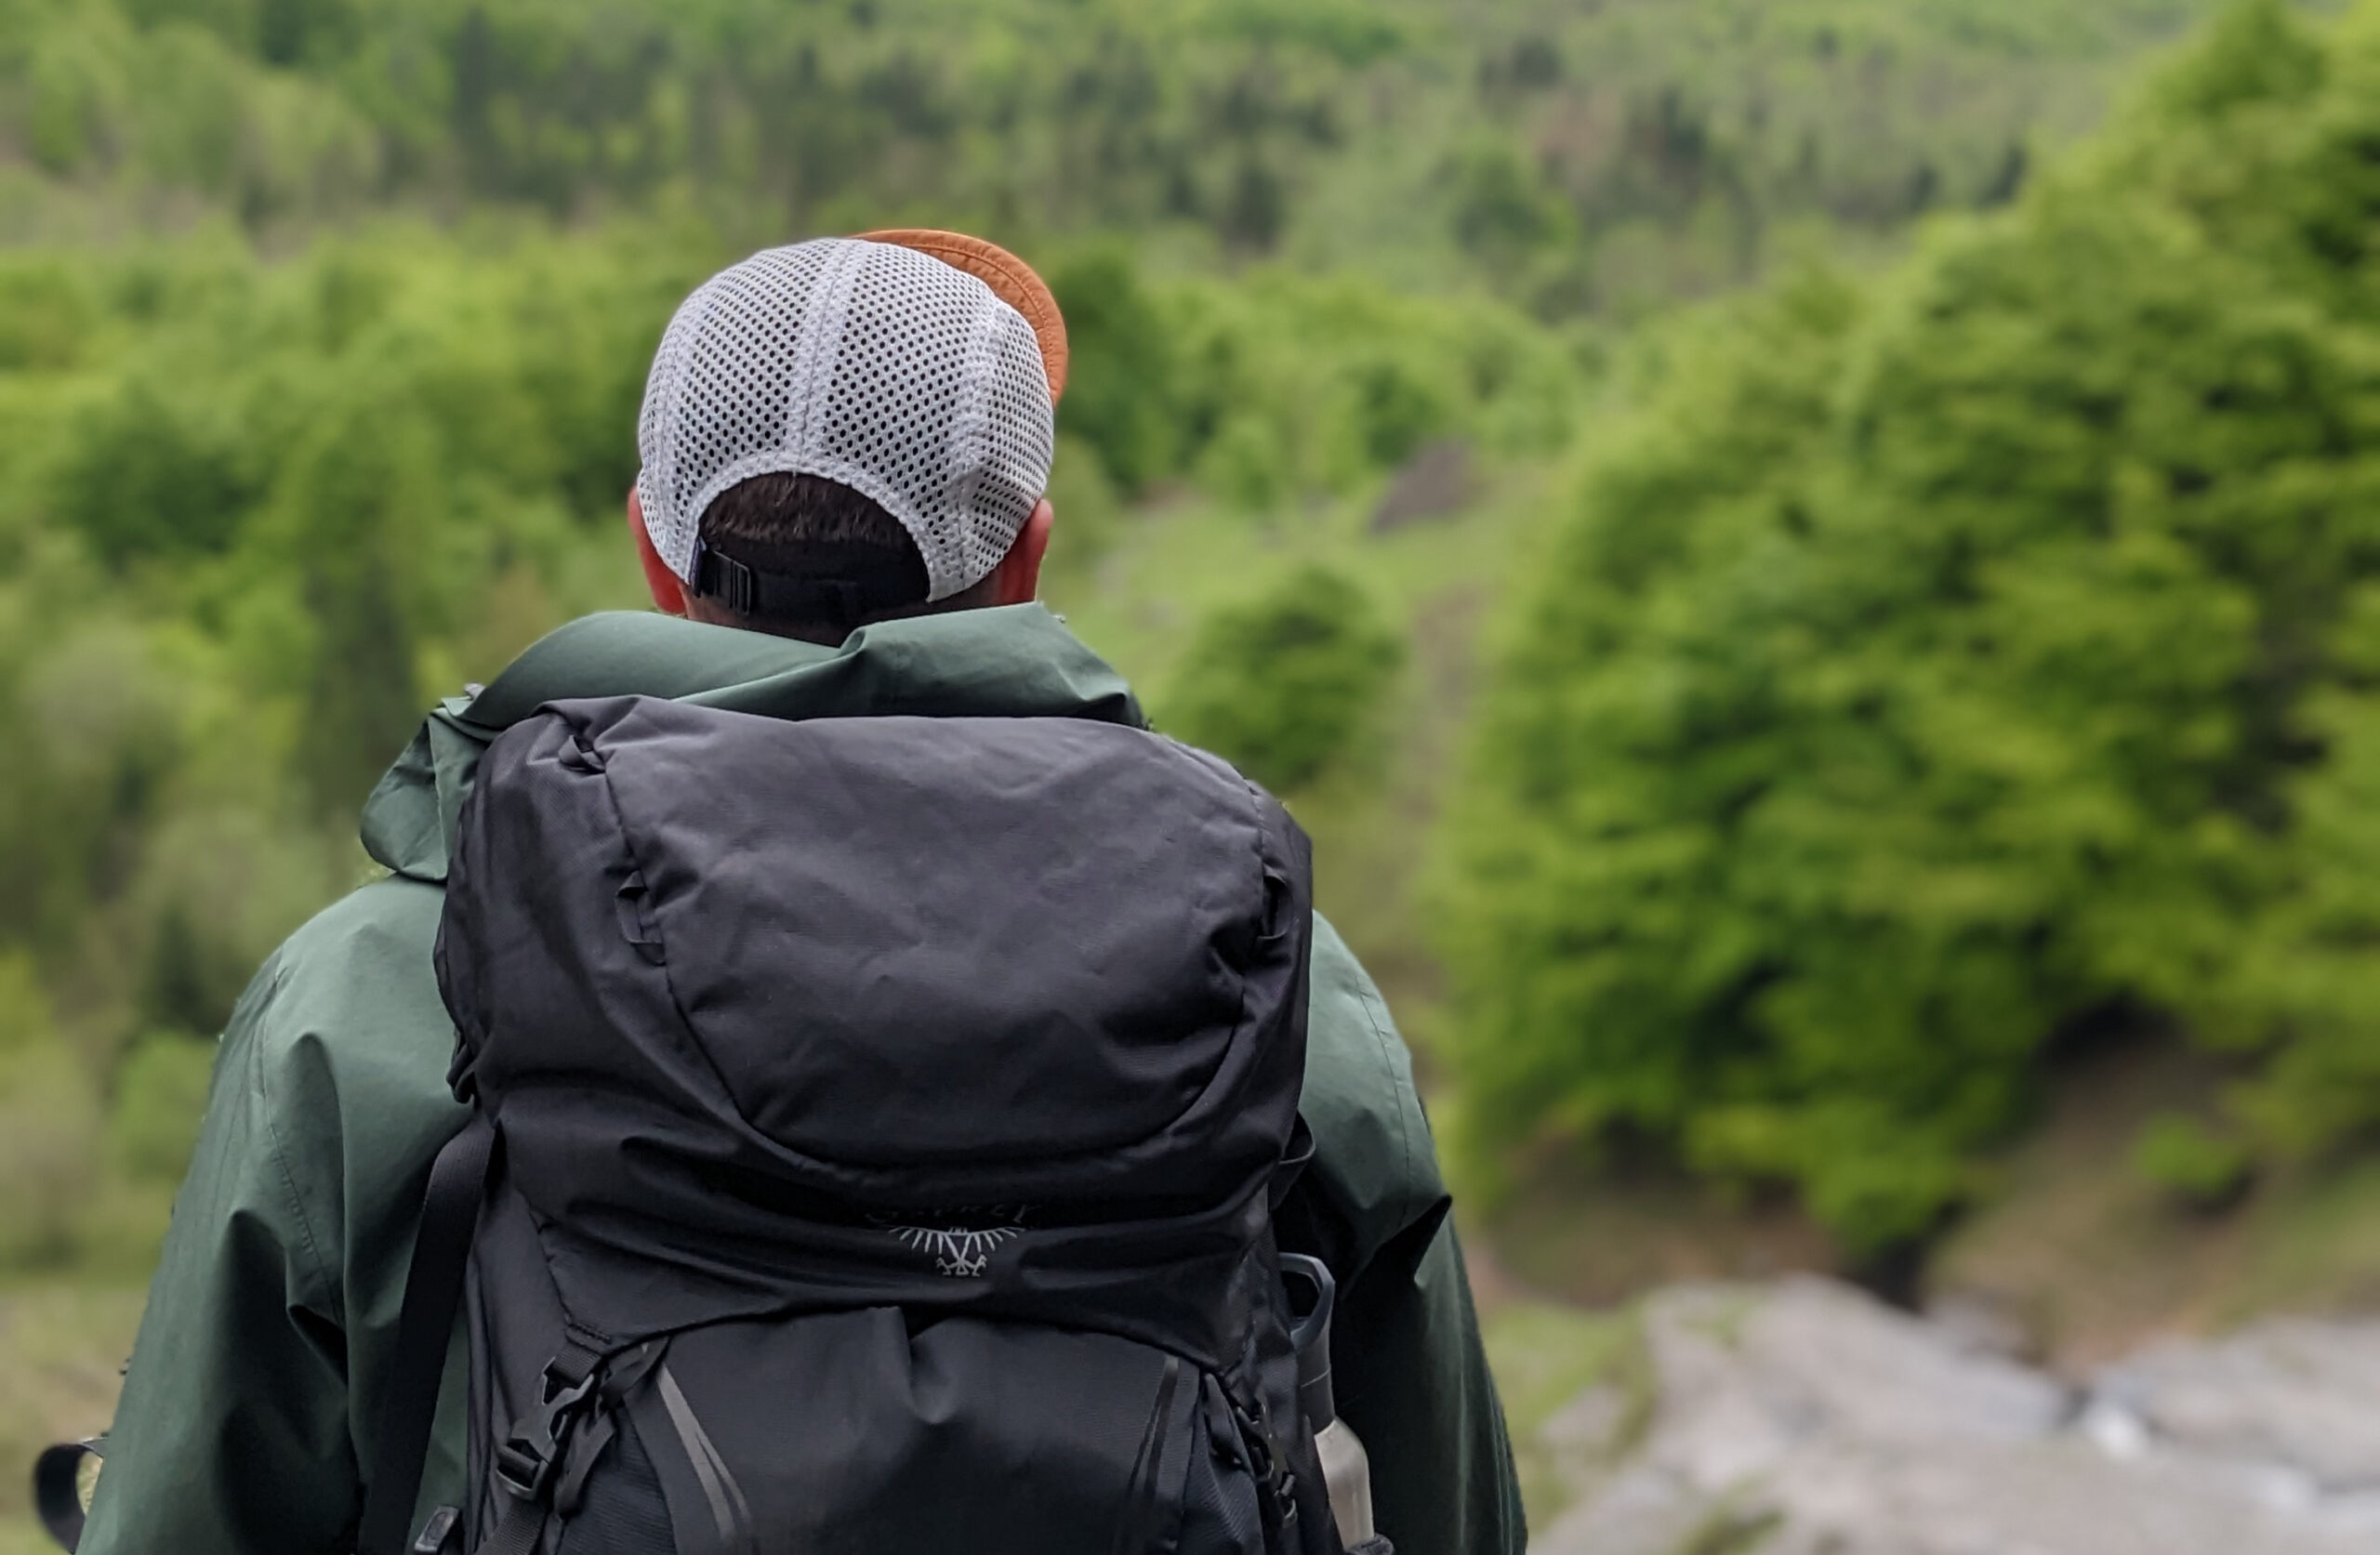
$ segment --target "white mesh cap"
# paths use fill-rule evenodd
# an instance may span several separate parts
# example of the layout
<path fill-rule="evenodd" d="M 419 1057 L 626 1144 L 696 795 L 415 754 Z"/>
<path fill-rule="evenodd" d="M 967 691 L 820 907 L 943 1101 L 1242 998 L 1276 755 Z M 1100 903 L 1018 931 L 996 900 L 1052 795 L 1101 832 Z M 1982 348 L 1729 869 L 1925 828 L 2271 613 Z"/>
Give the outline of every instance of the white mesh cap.
<path fill-rule="evenodd" d="M 721 492 L 760 474 L 804 473 L 846 484 L 879 504 L 907 530 L 923 556 L 932 600 L 972 586 L 1002 560 L 1046 488 L 1054 449 L 1050 379 L 1031 324 L 979 278 L 910 247 L 856 239 L 829 239 L 760 252 L 711 278 L 678 308 L 656 353 L 641 413 L 639 490 L 645 523 L 659 557 L 682 579 L 693 580 L 700 516 Z"/>

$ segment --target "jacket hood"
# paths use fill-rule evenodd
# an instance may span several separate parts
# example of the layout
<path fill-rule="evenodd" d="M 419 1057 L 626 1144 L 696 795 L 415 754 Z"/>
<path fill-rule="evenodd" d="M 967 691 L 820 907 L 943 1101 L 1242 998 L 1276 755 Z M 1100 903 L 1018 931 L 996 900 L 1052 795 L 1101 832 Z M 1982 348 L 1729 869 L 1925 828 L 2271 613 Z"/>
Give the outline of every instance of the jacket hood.
<path fill-rule="evenodd" d="M 488 745 L 550 701 L 641 694 L 783 719 L 888 716 L 965 717 L 1073 717 L 1144 729 L 1147 721 L 1124 679 L 1038 603 L 914 617 L 867 626 L 836 648 L 646 613 L 602 613 L 569 623 L 531 646 L 477 696 L 446 699 L 433 712 L 365 802 L 361 838 L 369 856 L 397 875 L 434 885 L 447 879 L 456 821 Z"/>

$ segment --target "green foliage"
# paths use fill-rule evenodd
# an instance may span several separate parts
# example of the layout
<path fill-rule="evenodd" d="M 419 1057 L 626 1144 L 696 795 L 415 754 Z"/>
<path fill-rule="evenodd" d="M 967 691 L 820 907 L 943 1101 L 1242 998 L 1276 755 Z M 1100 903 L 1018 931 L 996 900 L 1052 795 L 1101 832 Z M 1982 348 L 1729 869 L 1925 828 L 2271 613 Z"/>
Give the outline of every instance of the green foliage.
<path fill-rule="evenodd" d="M 114 1082 L 115 1093 L 107 1122 L 107 1145 L 113 1165 L 128 1178 L 178 1184 L 189 1164 L 207 1097 L 217 1045 L 176 1031 L 148 1033 L 136 1044 L 120 1065 Z"/>
<path fill-rule="evenodd" d="M 1499 138 L 1486 138 L 1459 153 L 1451 165 L 1452 196 L 1451 220 L 1455 236 L 1465 249 L 1504 268 L 1524 264 L 1534 255 L 1560 244 L 1576 219 L 1567 204 L 1515 147 Z"/>
<path fill-rule="evenodd" d="M 1567 343 L 1507 307 L 1473 300 L 1408 298 L 1364 281 L 1312 279 L 1275 270 L 1230 283 L 1201 280 L 1154 285 L 1115 250 L 1101 250 L 1054 268 L 1051 283 L 1067 317 L 1073 358 L 1059 419 L 1066 433 L 1088 445 L 1124 494 L 1186 476 L 1248 511 L 1267 511 L 1309 494 L 1342 493 L 1399 465 L 1428 439 L 1460 433 L 1507 457 L 1541 455 L 1567 441 L 1579 413 L 1582 371 Z"/>
<path fill-rule="evenodd" d="M 1818 1215 L 1861 1246 L 1918 1235 L 1966 1191 L 1968 1154 L 2020 1121 L 2043 1046 L 2064 1024 L 2121 1000 L 2175 1012 L 2203 1040 L 2275 1053 L 2251 1103 L 2268 1145 L 2331 1140 L 2380 1116 L 2380 1041 L 2363 970 L 2373 836 L 2358 747 L 2379 716 L 2362 636 L 2380 573 L 2380 268 L 2372 263 L 2380 14 L 2368 6 L 2330 35 L 2252 0 L 2097 150 L 2002 218 L 1941 232 L 1908 270 L 1874 289 L 1815 276 L 1705 321 L 1676 343 L 1641 415 L 1606 439 L 1533 586 L 1497 678 L 1461 828 L 1453 956 L 1466 1018 L 1455 1057 L 1491 1133 L 1650 1137 L 1711 1173 L 1797 1182 Z"/>
<path fill-rule="evenodd" d="M 1175 468 L 1181 434 L 1177 412 L 1169 396 L 1177 374 L 1171 358 L 1173 336 L 1133 266 L 1120 252 L 1109 250 L 1080 257 L 1054 270 L 1049 280 L 1066 321 L 1071 355 L 1061 415 L 1064 428 L 1088 444 L 1117 484 L 1130 493 Z"/>
<path fill-rule="evenodd" d="M 244 508 L 257 494 L 243 480 L 236 450 L 217 428 L 201 425 L 188 405 L 175 403 L 148 382 L 127 380 L 73 421 L 53 478 L 50 510 L 56 521 L 83 536 L 96 559 L 112 567 L 139 559 L 183 560 L 194 554 L 218 553 L 230 545 Z"/>
<path fill-rule="evenodd" d="M 2169 1193 L 2188 1206 L 2202 1208 L 2217 1208 L 2235 1198 L 2250 1179 L 2254 1164 L 2252 1154 L 2238 1140 L 2213 1132 L 2195 1119 L 2170 1114 L 2154 1119 L 2136 1140 L 2132 1158 L 2134 1170 L 2144 1180 Z"/>
<path fill-rule="evenodd" d="M 1403 642 L 1358 586 L 1340 573 L 1316 566 L 1303 569 L 1250 602 L 1219 611 L 1199 626 L 1161 710 L 1163 727 L 1184 741 L 1223 754 L 1268 788 L 1287 794 L 1306 787 L 1351 753 L 1377 714 L 1403 657 Z"/>
<path fill-rule="evenodd" d="M 1568 442 L 1582 399 L 1580 368 L 1562 336 L 1542 330 L 1511 309 L 1479 300 L 1408 298 L 1355 280 L 1311 280 L 1278 271 L 1253 275 L 1237 284 L 1185 283 L 1169 297 L 1176 376 L 1159 389 L 1175 410 L 1179 469 L 1244 509 L 1263 512 L 1314 494 L 1343 494 L 1394 468 L 1431 438 L 1463 435 L 1501 457 L 1543 455 Z"/>
<path fill-rule="evenodd" d="M 73 1054 L 59 1040 L 29 956 L 0 953 L 0 1182 L 8 1186 L 0 1198 L 0 1267 L 57 1261 L 73 1250 L 79 1213 L 98 1186 L 99 1112 L 96 1088 Z"/>
<path fill-rule="evenodd" d="M 351 811 L 421 712 L 575 613 L 641 599 L 618 525 L 644 368 L 668 311 L 700 275 L 760 243 L 903 221 L 990 230 L 1051 265 L 1074 333 L 1049 576 L 1058 600 L 1091 598 L 1138 498 L 1164 499 L 1268 550 L 1258 573 L 1359 547 L 1360 508 L 1418 449 L 1460 440 L 1491 483 L 1568 448 L 1593 408 L 1608 323 L 1758 275 L 1797 250 L 1867 257 L 1924 214 L 2016 200 L 2035 151 L 2084 126 L 2121 65 L 2208 0 L 901 0 L 779 7 L 744 0 L 0 0 L 0 875 L 38 886 L 0 896 L 0 1000 L 42 1012 L 0 1058 L 2 1259 L 64 1257 L 63 1205 L 143 1245 L 198 1094 L 203 1043 L 140 1033 L 214 1033 L 268 947 L 355 876 Z M 2271 5 L 2241 10 L 2068 178 L 1877 294 L 1824 270 L 1655 343 L 1652 407 L 1606 436 L 1503 669 L 1462 852 L 1485 905 L 1465 915 L 1466 1074 L 1488 1115 L 1584 1136 L 1641 1129 L 1714 1172 L 1799 1179 L 1829 1218 L 1873 1240 L 1922 1224 L 1964 1186 L 1965 1152 L 2016 1116 L 2040 1034 L 2090 1001 L 2122 995 L 2182 1009 L 2213 1038 L 2275 1045 L 2241 1119 L 2259 1143 L 2308 1149 L 2351 1137 L 2380 1101 L 2363 948 L 2378 927 L 2380 747 L 2360 699 L 2380 652 L 2358 512 L 2372 270 L 2369 7 L 2330 43 Z M 1395 679 L 1402 629 L 1328 570 L 1206 620 L 1159 711 L 1283 788 L 1309 787 L 1358 754 Z"/>
<path fill-rule="evenodd" d="M 0 318 L 7 321 L 0 333 L 0 371 L 71 367 L 96 308 L 94 301 L 69 265 L 54 261 L 13 266 L 0 279 Z"/>
<path fill-rule="evenodd" d="M 2113 67 L 2210 1 L 1858 0 L 1567 3 L 1540 0 L 894 0 L 779 7 L 750 0 L 614 0 L 596 10 L 531 0 L 23 0 L 0 12 L 0 137 L 44 176 L 7 203 L 7 226 L 33 234 L 180 224 L 193 202 L 258 232 L 312 226 L 389 200 L 442 210 L 476 201 L 575 219 L 615 209 L 698 210 L 747 242 L 914 215 L 1025 238 L 1126 233 L 1171 264 L 1267 255 L 1440 287 L 1484 285 L 1552 312 L 1635 310 L 1747 279 L 1817 228 L 1839 228 L 1853 244 L 1929 211 L 2003 201 L 2035 138 L 2065 138 L 2089 123 Z"/>
<path fill-rule="evenodd" d="M 1062 597 L 1090 586 L 1091 571 L 1119 539 L 1126 521 L 1122 500 L 1094 449 L 1061 433 L 1052 468 L 1048 496 L 1057 516 L 1051 545 L 1043 566 L 1045 592 L 1054 590 Z"/>

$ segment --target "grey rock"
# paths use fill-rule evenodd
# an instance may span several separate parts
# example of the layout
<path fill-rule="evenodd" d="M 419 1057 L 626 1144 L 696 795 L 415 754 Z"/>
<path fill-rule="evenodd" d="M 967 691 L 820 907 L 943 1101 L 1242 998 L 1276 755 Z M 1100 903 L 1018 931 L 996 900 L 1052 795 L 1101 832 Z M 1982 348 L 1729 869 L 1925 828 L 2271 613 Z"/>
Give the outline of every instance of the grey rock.
<path fill-rule="evenodd" d="M 1621 1447 L 1630 1423 L 1630 1403 L 1622 1390 L 1606 1383 L 1590 1387 L 1552 1417 L 1541 1429 L 1541 1436 L 1557 1455 L 1592 1460 L 1607 1458 Z"/>
<path fill-rule="evenodd" d="M 2341 1496 L 2296 1453 L 2297 1440 L 2282 1430 L 2291 1371 L 2264 1340 L 2230 1354 L 2161 1351 L 2082 1399 L 2051 1377 L 1976 1344 L 1972 1336 L 1893 1311 L 1842 1285 L 1800 1278 L 1769 1287 L 1689 1286 L 1649 1298 L 1643 1315 L 1656 1392 L 1650 1423 L 1640 1441 L 1535 1539 L 1537 1555 L 1672 1555 L 1711 1548 L 1739 1555 L 2371 1555 L 2380 1496 Z M 2235 1373 L 2269 1384 L 2252 1410 L 2223 1415 L 2210 1402 Z M 1560 1430 L 1574 1443 L 1609 1406 L 1585 1403 Z"/>
<path fill-rule="evenodd" d="M 1977 1290 L 1953 1290 L 1941 1294 L 1927 1303 L 1924 1320 L 1969 1351 L 2021 1361 L 2039 1358 L 2039 1337 L 2017 1310 Z"/>
<path fill-rule="evenodd" d="M 1580 1503 L 1531 1541 L 1531 1555 L 1669 1555 L 1685 1548 L 1706 1524 L 1718 1503 L 1707 1492 L 1661 1468 L 1638 1463 L 1610 1480 L 1602 1491 Z"/>
<path fill-rule="evenodd" d="M 2100 1391 L 2131 1406 L 2156 1439 L 2194 1453 L 2302 1470 L 2325 1495 L 2380 1490 L 2380 1324 L 2291 1319 L 2264 1322 L 2217 1344 L 2164 1344 L 2109 1372 Z"/>

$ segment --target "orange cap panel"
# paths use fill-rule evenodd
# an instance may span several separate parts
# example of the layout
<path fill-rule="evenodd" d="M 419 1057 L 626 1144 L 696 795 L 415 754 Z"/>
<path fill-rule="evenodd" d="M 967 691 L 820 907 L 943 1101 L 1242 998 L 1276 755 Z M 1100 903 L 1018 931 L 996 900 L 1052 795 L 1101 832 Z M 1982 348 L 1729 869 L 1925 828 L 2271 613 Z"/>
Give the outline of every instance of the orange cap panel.
<path fill-rule="evenodd" d="M 962 233 L 929 229 L 891 229 L 856 234 L 859 239 L 906 247 L 928 255 L 979 278 L 1023 316 L 1036 332 L 1053 404 L 1062 395 L 1067 375 L 1068 347 L 1064 322 L 1055 298 L 1040 277 L 1021 258 L 987 240 Z"/>

